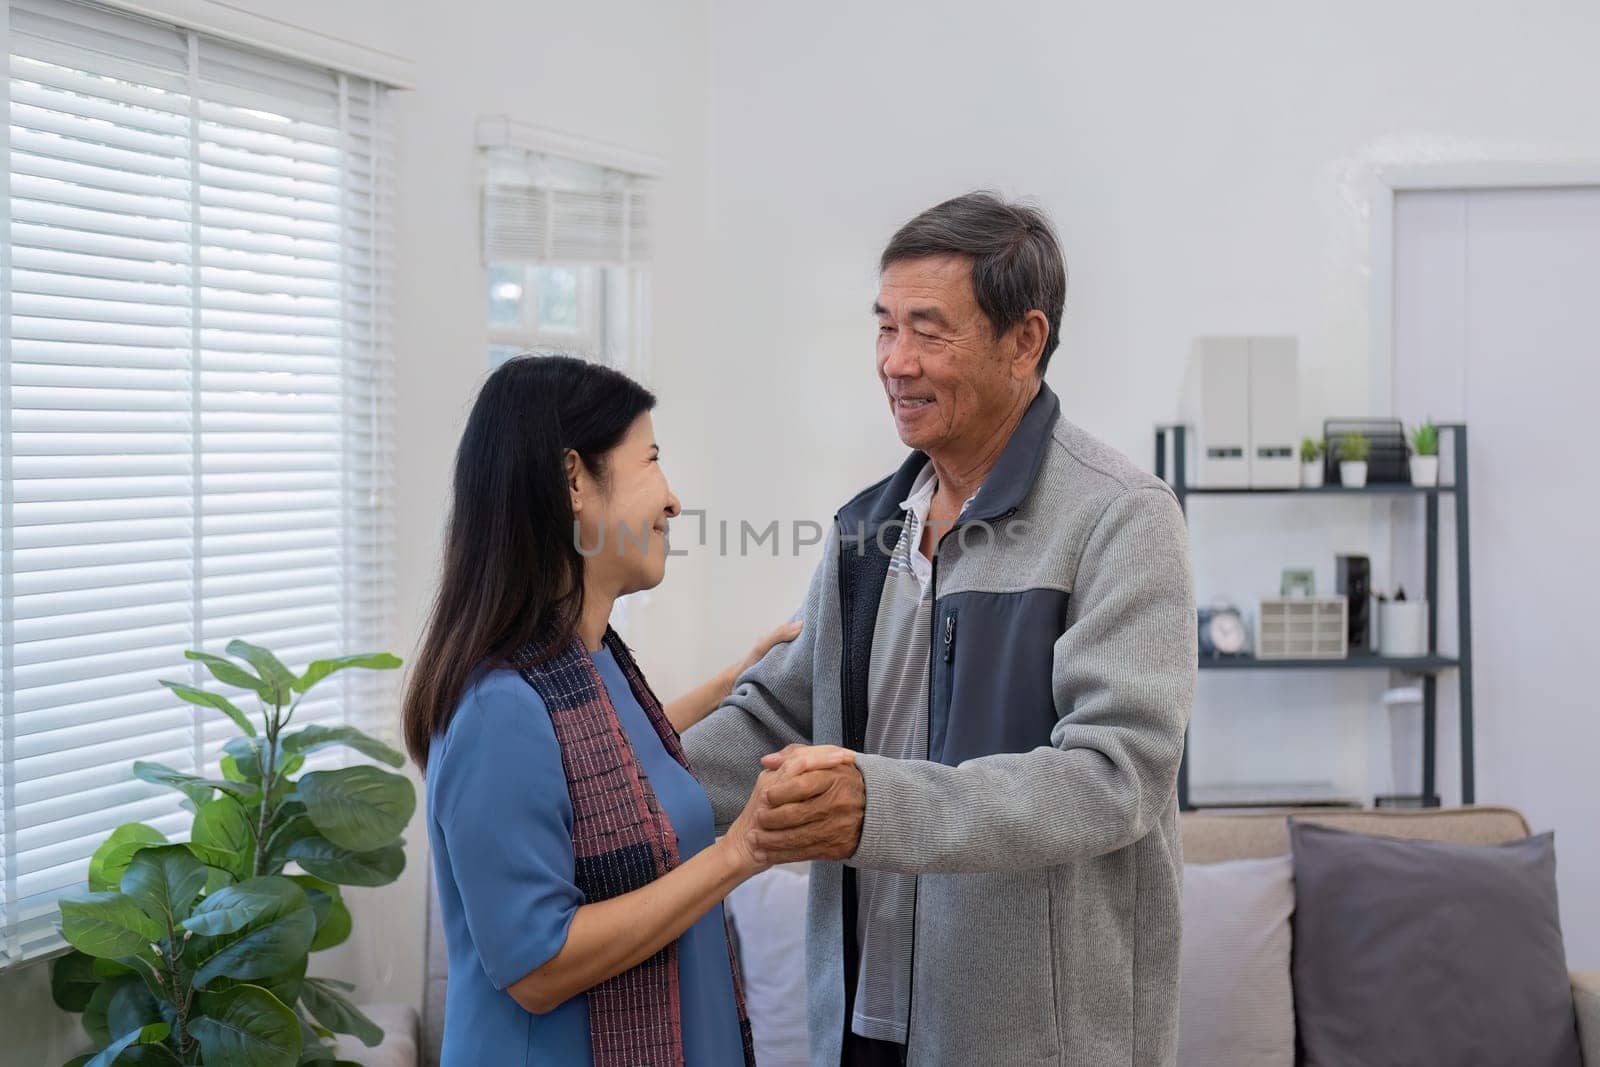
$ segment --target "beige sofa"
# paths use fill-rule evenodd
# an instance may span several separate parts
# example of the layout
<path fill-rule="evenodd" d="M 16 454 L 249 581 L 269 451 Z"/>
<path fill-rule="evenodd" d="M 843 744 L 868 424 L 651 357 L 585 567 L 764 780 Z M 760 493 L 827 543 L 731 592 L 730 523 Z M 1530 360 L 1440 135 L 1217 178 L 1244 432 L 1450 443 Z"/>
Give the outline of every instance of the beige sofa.
<path fill-rule="evenodd" d="M 1240 859 L 1267 858 L 1289 853 L 1287 817 L 1352 831 L 1393 837 L 1485 845 L 1499 844 L 1527 836 L 1531 832 L 1521 813 L 1506 807 L 1483 806 L 1412 811 L 1347 811 L 1311 809 L 1263 814 L 1184 813 L 1180 820 L 1185 863 L 1205 864 Z M 1600 971 L 1572 972 L 1572 986 L 1585 1064 L 1600 1067 Z"/>
<path fill-rule="evenodd" d="M 1286 813 L 1296 818 L 1358 832 L 1471 844 L 1497 844 L 1527 836 L 1530 829 L 1520 812 L 1504 807 L 1483 806 L 1412 812 L 1304 810 Z M 431 890 L 424 1008 L 420 1020 L 409 1006 L 387 1006 L 366 1009 L 390 1035 L 379 1049 L 363 1049 L 353 1041 L 341 1041 L 341 1053 L 369 1067 L 406 1067 L 437 1064 L 442 1027 L 446 961 L 441 930 Z M 1221 814 L 1202 812 L 1181 815 L 1184 858 L 1188 863 L 1216 863 L 1234 859 L 1265 858 L 1286 854 L 1290 848 L 1285 814 Z M 1573 972 L 1572 983 L 1585 1063 L 1600 1067 L 1600 971 Z"/>

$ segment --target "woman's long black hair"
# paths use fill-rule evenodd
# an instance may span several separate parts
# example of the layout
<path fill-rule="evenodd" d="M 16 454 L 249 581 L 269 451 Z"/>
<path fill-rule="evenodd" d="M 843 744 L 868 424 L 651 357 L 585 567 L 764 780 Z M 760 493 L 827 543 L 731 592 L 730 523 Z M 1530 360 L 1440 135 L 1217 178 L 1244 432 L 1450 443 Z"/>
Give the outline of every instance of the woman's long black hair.
<path fill-rule="evenodd" d="M 618 445 L 636 419 L 654 407 L 655 396 L 620 372 L 570 356 L 515 356 L 489 375 L 471 411 L 455 459 L 452 502 L 445 539 L 440 587 L 404 693 L 402 712 L 406 744 L 411 757 L 425 769 L 432 740 L 448 724 L 475 668 L 485 661 L 502 666 L 530 643 L 548 656 L 570 643 L 583 603 L 583 559 L 578 550 L 564 456 L 574 450 L 593 477 L 606 483 L 605 455 Z"/>

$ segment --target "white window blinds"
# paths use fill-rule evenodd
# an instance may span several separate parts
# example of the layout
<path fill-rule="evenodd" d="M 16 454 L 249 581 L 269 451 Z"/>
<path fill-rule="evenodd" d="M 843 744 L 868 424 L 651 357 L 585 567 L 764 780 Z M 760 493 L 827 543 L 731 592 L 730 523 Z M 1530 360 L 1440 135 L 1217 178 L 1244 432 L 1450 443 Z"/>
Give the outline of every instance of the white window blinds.
<path fill-rule="evenodd" d="M 530 263 L 625 265 L 648 263 L 652 251 L 649 179 L 617 170 L 507 146 L 485 150 L 484 222 L 483 251 L 485 264 Z"/>
<path fill-rule="evenodd" d="M 163 677 L 216 686 L 182 651 L 220 649 L 235 636 L 272 647 L 291 667 L 332 654 L 383 649 L 390 641 L 388 601 L 392 584 L 389 287 L 390 144 L 383 86 L 70 0 L 14 0 L 10 5 L 8 228 L 0 247 L 0 571 L 0 964 L 53 948 L 56 898 L 81 886 L 91 852 L 116 824 L 142 820 L 175 835 L 189 826 L 178 794 L 131 778 L 134 758 L 210 775 L 233 728 L 224 718 L 178 702 L 158 684 Z M 323 684 L 295 721 L 362 720 L 388 702 L 393 677 L 350 670 Z"/>

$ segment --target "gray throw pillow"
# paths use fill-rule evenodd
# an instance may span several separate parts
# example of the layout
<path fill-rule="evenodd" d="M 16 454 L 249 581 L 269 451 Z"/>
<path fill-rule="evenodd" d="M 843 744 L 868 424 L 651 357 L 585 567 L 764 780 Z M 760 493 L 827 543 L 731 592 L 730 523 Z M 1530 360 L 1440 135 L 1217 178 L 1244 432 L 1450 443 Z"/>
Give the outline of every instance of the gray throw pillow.
<path fill-rule="evenodd" d="M 1293 1067 L 1295 1055 L 1294 1003 L 1291 982 L 1291 916 L 1295 905 L 1290 856 L 1183 866 L 1182 927 L 1178 1067 Z"/>
<path fill-rule="evenodd" d="M 1380 1067 L 1423 1064 L 1581 1067 L 1574 1009 L 1558 917 L 1553 835 L 1547 833 L 1496 847 L 1396 840 L 1292 822 L 1290 827 L 1296 887 L 1293 970 L 1298 1030 L 1307 1067 Z"/>

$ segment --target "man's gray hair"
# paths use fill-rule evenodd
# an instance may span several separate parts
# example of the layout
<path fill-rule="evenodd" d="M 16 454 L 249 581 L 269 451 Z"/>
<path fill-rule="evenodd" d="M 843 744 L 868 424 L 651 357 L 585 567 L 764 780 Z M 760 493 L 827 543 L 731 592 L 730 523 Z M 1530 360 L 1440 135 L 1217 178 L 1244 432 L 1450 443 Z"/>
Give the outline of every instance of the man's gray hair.
<path fill-rule="evenodd" d="M 1045 315 L 1050 327 L 1037 368 L 1041 378 L 1058 344 L 1067 283 L 1067 271 L 1057 238 L 1047 217 L 1039 209 L 1020 203 L 1009 203 L 988 191 L 976 191 L 946 201 L 917 215 L 896 232 L 880 256 L 880 271 L 900 261 L 937 256 L 964 256 L 972 259 L 971 283 L 978 304 L 998 336 L 1024 320 L 1028 311 L 1037 309 Z"/>

